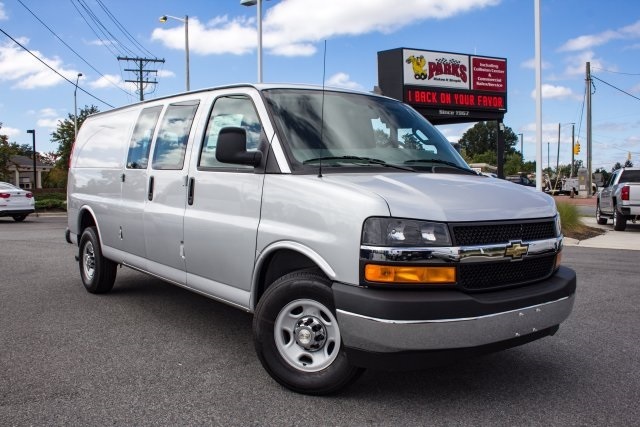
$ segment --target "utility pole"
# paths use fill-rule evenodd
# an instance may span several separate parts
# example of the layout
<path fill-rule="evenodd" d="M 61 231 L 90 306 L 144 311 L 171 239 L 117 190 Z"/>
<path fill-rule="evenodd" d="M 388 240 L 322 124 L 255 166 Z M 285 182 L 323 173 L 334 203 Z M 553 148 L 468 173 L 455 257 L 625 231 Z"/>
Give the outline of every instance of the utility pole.
<path fill-rule="evenodd" d="M 571 154 L 571 163 L 570 174 L 570 178 L 572 178 L 573 169 L 575 160 L 574 158 L 575 154 L 574 155 L 575 139 L 575 132 L 574 134 L 575 128 L 575 123 L 572 123 L 572 135 Z"/>
<path fill-rule="evenodd" d="M 561 136 L 560 138 L 561 130 L 561 125 L 559 122 L 558 129 L 558 141 L 557 152 L 556 167 L 556 171 L 557 177 L 559 174 L 559 158 L 560 150 Z"/>
<path fill-rule="evenodd" d="M 587 115 L 586 119 L 587 145 L 586 153 L 587 161 L 587 192 L 589 199 L 592 195 L 591 187 L 592 183 L 592 119 L 591 115 L 592 111 L 591 94 L 591 89 L 592 83 L 590 71 L 590 62 L 586 62 L 586 86 L 587 94 L 586 92 Z"/>
<path fill-rule="evenodd" d="M 149 73 L 157 73 L 157 70 L 147 69 L 143 68 L 150 63 L 165 63 L 164 59 L 137 58 L 125 57 L 119 57 L 116 58 L 120 61 L 133 61 L 137 65 L 137 69 L 125 69 L 125 71 L 133 72 L 137 74 L 137 80 L 124 80 L 127 82 L 136 83 L 138 87 L 138 91 L 140 95 L 140 101 L 144 101 L 144 88 L 149 84 L 157 84 L 157 80 L 149 80 Z"/>

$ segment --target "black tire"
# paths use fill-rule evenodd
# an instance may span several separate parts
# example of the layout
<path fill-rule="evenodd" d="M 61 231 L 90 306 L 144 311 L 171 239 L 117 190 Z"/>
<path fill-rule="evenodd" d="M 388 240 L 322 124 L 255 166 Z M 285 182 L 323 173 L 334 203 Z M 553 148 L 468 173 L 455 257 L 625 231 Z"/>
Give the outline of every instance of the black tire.
<path fill-rule="evenodd" d="M 100 243 L 96 227 L 91 226 L 85 229 L 80 238 L 79 251 L 79 268 L 82 281 L 87 291 L 96 294 L 107 293 L 112 289 L 116 277 L 117 269 L 117 263 L 107 259 L 102 255 Z"/>
<path fill-rule="evenodd" d="M 613 224 L 614 230 L 619 231 L 624 231 L 626 227 L 627 219 L 618 211 L 617 206 L 614 205 L 613 212 Z"/>
<path fill-rule="evenodd" d="M 20 222 L 24 221 L 27 217 L 28 215 L 26 214 L 22 214 L 24 215 L 17 215 L 13 216 L 14 221 L 19 222 Z"/>
<path fill-rule="evenodd" d="M 599 204 L 598 202 L 596 209 L 596 215 L 595 213 L 596 219 L 598 224 L 602 225 L 606 225 L 608 221 L 607 217 L 602 216 L 602 215 Z"/>
<path fill-rule="evenodd" d="M 333 297 L 329 282 L 323 275 L 307 270 L 288 274 L 280 278 L 269 287 L 258 303 L 254 317 L 253 326 L 254 342 L 257 354 L 264 368 L 280 384 L 296 392 L 313 395 L 323 395 L 337 392 L 356 380 L 364 370 L 350 365 L 344 352 L 339 329 L 336 319 Z"/>

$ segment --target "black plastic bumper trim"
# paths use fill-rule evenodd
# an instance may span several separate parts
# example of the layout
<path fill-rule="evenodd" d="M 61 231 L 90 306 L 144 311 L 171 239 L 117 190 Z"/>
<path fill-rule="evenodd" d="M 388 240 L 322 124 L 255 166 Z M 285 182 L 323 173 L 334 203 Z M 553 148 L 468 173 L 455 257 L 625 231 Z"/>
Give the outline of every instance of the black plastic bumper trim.
<path fill-rule="evenodd" d="M 558 271 L 549 278 L 539 282 L 516 288 L 488 292 L 467 294 L 458 290 L 402 289 L 383 289 L 367 288 L 335 282 L 332 287 L 336 309 L 374 318 L 394 320 L 437 320 L 465 318 L 482 316 L 509 311 L 557 300 L 573 295 L 576 289 L 576 273 L 567 267 L 561 267 Z"/>
<path fill-rule="evenodd" d="M 559 328 L 559 324 L 552 327 L 523 336 L 499 342 L 473 347 L 445 350 L 410 351 L 406 352 L 382 353 L 372 352 L 345 347 L 345 351 L 350 364 L 360 367 L 388 371 L 403 371 L 448 365 L 466 359 L 472 358 L 525 344 L 541 338 L 555 334 Z"/>

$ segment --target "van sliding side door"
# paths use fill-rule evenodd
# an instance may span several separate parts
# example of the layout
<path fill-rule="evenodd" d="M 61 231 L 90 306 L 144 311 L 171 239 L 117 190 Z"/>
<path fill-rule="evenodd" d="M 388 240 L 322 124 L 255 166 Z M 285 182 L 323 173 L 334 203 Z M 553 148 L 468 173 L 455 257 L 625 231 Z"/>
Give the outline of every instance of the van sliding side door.
<path fill-rule="evenodd" d="M 191 130 L 200 100 L 191 100 L 171 104 L 167 107 L 158 130 L 153 150 L 152 159 L 145 187 L 144 237 L 148 270 L 162 277 L 181 284 L 186 284 L 183 238 L 183 220 L 186 203 L 187 152 Z"/>
<path fill-rule="evenodd" d="M 190 173 L 190 198 L 185 215 L 185 239 L 187 282 L 189 287 L 239 305 L 248 307 L 253 267 L 255 261 L 256 239 L 259 221 L 264 174 L 261 169 L 243 165 L 223 163 L 216 160 L 215 151 L 220 130 L 226 126 L 244 127 L 247 137 L 247 149 L 251 151 L 266 146 L 263 128 L 251 96 L 243 93 L 241 89 L 237 89 L 232 93 L 218 96 L 214 101 L 203 136 L 198 138 L 200 146 L 195 145 L 192 153 Z"/>
<path fill-rule="evenodd" d="M 138 116 L 131 138 L 125 168 L 121 177 L 121 211 L 119 215 L 120 227 L 119 233 L 124 253 L 124 261 L 129 264 L 146 270 L 146 251 L 144 233 L 144 214 L 147 197 L 147 191 L 149 156 L 152 141 L 163 106 L 159 105 L 143 109 Z"/>

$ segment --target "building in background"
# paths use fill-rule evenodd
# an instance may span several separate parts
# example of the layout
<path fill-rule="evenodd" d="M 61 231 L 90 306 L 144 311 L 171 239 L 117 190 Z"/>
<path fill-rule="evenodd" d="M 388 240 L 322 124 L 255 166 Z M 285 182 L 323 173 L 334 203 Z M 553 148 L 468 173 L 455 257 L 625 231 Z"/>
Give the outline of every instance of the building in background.
<path fill-rule="evenodd" d="M 42 188 L 42 172 L 49 172 L 53 166 L 42 163 L 39 161 L 36 162 L 36 175 L 37 183 L 33 182 L 34 178 L 33 167 L 33 159 L 26 156 L 14 155 L 16 156 L 11 156 L 8 167 L 10 174 L 8 178 L 8 182 L 21 188 L 30 190 Z"/>

